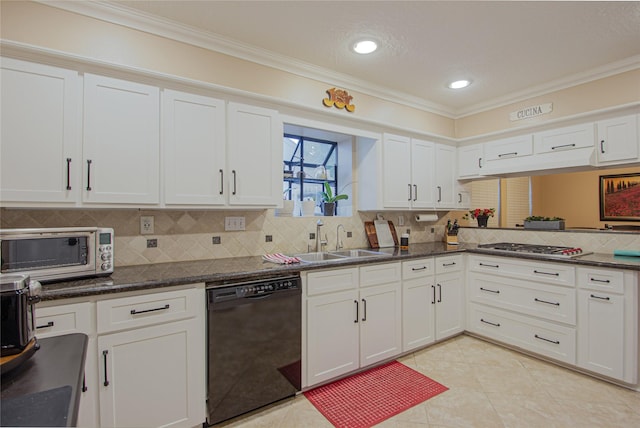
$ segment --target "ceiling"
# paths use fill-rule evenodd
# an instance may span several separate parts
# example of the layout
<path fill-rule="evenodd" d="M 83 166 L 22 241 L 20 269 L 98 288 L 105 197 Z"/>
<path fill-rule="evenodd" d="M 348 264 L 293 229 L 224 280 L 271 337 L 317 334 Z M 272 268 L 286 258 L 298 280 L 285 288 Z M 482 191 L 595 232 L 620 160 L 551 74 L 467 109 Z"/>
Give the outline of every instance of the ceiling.
<path fill-rule="evenodd" d="M 406 1 L 150 1 L 107 1 L 111 7 L 123 7 L 136 14 L 149 14 L 228 42 L 242 57 L 251 59 L 252 52 L 260 62 L 313 74 L 348 91 L 363 91 L 389 99 L 398 100 L 452 117 L 457 117 L 608 75 L 640 67 L 640 2 L 560 2 Z M 379 43 L 379 50 L 368 56 L 356 54 L 349 48 L 362 36 L 372 37 Z M 457 92 L 446 87 L 447 82 L 461 78 L 472 79 L 473 85 Z M 629 89 L 640 92 L 640 81 L 638 87 Z"/>

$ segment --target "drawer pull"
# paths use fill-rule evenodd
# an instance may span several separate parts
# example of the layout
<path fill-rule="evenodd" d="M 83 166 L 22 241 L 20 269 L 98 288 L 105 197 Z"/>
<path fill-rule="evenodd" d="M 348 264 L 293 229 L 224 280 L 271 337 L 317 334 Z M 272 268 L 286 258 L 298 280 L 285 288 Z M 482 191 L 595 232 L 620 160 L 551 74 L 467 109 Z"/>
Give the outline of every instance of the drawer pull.
<path fill-rule="evenodd" d="M 593 298 L 594 298 L 602 300 L 610 301 L 610 297 L 602 297 L 591 294 L 590 297 Z"/>
<path fill-rule="evenodd" d="M 539 274 L 541 274 L 553 276 L 559 276 L 559 273 L 551 273 L 542 271 L 534 270 L 534 273 Z"/>
<path fill-rule="evenodd" d="M 47 324 L 43 325 L 36 326 L 36 329 L 49 328 L 54 326 L 54 321 L 49 321 Z"/>
<path fill-rule="evenodd" d="M 561 148 L 574 147 L 577 145 L 574 143 L 570 144 L 566 144 L 562 145 L 554 146 L 551 147 L 551 150 L 555 150 Z"/>
<path fill-rule="evenodd" d="M 499 265 L 487 264 L 483 263 L 479 263 L 479 267 L 480 266 L 486 267 L 499 268 Z"/>
<path fill-rule="evenodd" d="M 507 153 L 499 154 L 498 157 L 501 158 L 507 156 L 517 156 L 518 154 L 518 152 L 509 152 L 511 153 Z"/>
<path fill-rule="evenodd" d="M 488 321 L 485 320 L 481 318 L 480 321 L 487 324 L 497 327 L 500 327 L 500 323 L 495 323 Z"/>
<path fill-rule="evenodd" d="M 358 300 L 354 300 L 354 302 L 356 306 L 356 316 L 354 320 L 354 323 L 358 323 L 359 321 L 359 304 Z"/>
<path fill-rule="evenodd" d="M 489 292 L 497 294 L 500 294 L 500 291 L 498 290 L 484 289 L 486 288 L 480 287 L 480 290 Z"/>
<path fill-rule="evenodd" d="M 87 392 L 88 390 L 88 388 L 86 384 L 86 372 L 83 376 L 83 383 L 81 391 L 83 392 Z"/>
<path fill-rule="evenodd" d="M 609 284 L 611 281 L 607 279 L 608 280 L 602 280 L 594 278 L 590 278 L 591 283 L 592 282 L 595 282 Z"/>
<path fill-rule="evenodd" d="M 437 302 L 442 302 L 442 289 L 441 284 L 437 284 L 439 295 Z"/>
<path fill-rule="evenodd" d="M 435 286 L 432 285 L 433 296 L 431 304 L 435 304 L 436 302 L 436 291 Z"/>
<path fill-rule="evenodd" d="M 366 301 L 365 299 L 361 299 L 363 303 L 363 316 L 362 321 L 365 322 L 367 317 L 366 310 Z"/>
<path fill-rule="evenodd" d="M 108 377 L 107 372 L 107 358 L 108 350 L 103 350 L 103 354 L 104 370 L 104 380 L 103 384 L 105 387 L 109 385 Z"/>
<path fill-rule="evenodd" d="M 534 298 L 534 301 L 547 304 L 556 306 L 560 306 L 560 303 L 558 302 L 551 302 L 543 300 L 536 298 Z"/>
<path fill-rule="evenodd" d="M 425 266 L 423 266 L 419 268 L 412 268 L 412 271 L 419 271 L 427 269 L 427 267 Z"/>
<path fill-rule="evenodd" d="M 535 333 L 534 337 L 540 340 L 541 340 L 552 343 L 558 345 L 560 344 L 560 341 L 553 340 L 547 339 L 536 334 Z"/>
<path fill-rule="evenodd" d="M 450 263 L 443 263 L 442 265 L 443 267 L 452 266 L 456 265 L 456 263 L 454 262 Z"/>
<path fill-rule="evenodd" d="M 158 311 L 170 309 L 170 305 L 168 304 L 166 304 L 162 307 L 151 309 L 138 311 L 134 309 L 133 308 L 130 312 L 131 315 L 135 315 L 145 313 Z"/>

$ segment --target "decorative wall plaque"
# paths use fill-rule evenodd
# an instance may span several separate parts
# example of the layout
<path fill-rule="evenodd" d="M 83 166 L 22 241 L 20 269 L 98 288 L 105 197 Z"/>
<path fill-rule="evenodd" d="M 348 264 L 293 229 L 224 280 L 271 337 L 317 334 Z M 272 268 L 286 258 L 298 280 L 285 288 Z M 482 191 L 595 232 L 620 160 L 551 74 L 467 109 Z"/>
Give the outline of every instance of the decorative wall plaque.
<path fill-rule="evenodd" d="M 544 103 L 546 104 L 541 104 L 524 108 L 520 110 L 510 113 L 509 117 L 511 121 L 516 121 L 530 118 L 550 113 L 553 109 L 553 103 Z"/>
<path fill-rule="evenodd" d="M 353 97 L 349 95 L 347 91 L 342 89 L 331 88 L 326 91 L 329 97 L 323 99 L 323 104 L 328 107 L 334 106 L 340 109 L 344 108 L 350 112 L 354 112 L 355 108 L 355 105 L 350 103 Z"/>

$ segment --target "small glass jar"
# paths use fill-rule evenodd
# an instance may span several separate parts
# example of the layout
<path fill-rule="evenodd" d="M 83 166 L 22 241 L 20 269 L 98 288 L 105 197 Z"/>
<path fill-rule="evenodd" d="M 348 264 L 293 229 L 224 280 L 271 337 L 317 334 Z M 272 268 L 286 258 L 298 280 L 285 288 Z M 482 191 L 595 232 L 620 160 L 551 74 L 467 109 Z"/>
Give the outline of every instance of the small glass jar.
<path fill-rule="evenodd" d="M 401 235 L 400 244 L 400 249 L 403 250 L 408 250 L 409 248 L 409 234 L 407 233 L 405 233 Z"/>

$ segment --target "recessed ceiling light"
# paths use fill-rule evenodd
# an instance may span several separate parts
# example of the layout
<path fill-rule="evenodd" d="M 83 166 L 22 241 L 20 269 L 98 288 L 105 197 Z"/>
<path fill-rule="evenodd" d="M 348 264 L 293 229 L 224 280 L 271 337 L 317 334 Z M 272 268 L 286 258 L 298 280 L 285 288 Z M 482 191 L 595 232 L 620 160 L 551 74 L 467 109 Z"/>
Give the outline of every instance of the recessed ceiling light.
<path fill-rule="evenodd" d="M 363 54 L 368 54 L 373 52 L 378 49 L 377 48 L 377 43 L 371 40 L 363 40 L 354 44 L 353 48 L 356 53 Z"/>
<path fill-rule="evenodd" d="M 472 81 L 468 80 L 456 80 L 458 81 L 454 81 L 448 84 L 448 87 L 452 89 L 461 89 L 466 87 L 470 85 Z"/>

